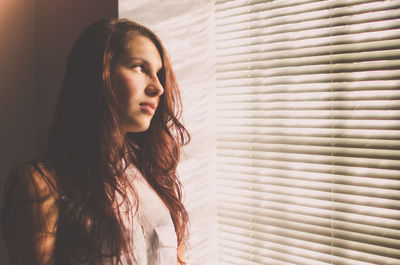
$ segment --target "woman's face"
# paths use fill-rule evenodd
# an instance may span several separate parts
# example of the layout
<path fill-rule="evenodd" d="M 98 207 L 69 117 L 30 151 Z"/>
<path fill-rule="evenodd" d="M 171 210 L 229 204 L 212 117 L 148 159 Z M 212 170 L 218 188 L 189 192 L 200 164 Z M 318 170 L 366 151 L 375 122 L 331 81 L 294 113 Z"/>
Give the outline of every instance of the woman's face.
<path fill-rule="evenodd" d="M 159 79 L 159 74 L 163 67 L 161 58 L 157 48 L 149 38 L 140 35 L 136 35 L 128 44 L 125 52 L 120 57 L 116 59 L 115 71 L 112 77 L 112 84 L 117 96 L 120 119 L 120 129 L 122 136 L 129 132 L 142 132 L 147 130 L 158 106 L 160 97 L 164 91 L 163 87 Z"/>

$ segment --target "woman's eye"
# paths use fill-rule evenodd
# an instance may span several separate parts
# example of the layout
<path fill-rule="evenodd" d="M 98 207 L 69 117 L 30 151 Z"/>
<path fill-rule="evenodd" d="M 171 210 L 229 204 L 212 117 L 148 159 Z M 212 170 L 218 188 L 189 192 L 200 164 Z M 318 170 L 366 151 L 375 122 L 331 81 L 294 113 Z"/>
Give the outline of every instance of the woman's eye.
<path fill-rule="evenodd" d="M 135 64 L 130 67 L 130 68 L 138 72 L 144 72 L 145 70 L 144 65 L 140 64 Z"/>

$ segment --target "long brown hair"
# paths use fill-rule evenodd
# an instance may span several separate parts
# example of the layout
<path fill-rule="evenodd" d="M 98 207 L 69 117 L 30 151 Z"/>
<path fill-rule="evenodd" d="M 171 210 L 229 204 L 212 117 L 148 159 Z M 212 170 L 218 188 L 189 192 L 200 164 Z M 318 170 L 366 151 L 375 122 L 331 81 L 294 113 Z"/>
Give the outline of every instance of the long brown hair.
<path fill-rule="evenodd" d="M 54 257 L 55 264 L 100 264 L 103 257 L 111 257 L 115 264 L 121 263 L 121 253 L 129 249 L 129 245 L 119 211 L 115 211 L 116 193 L 123 199 L 125 204 L 130 206 L 126 193 L 129 182 L 125 173 L 126 165 L 122 161 L 134 164 L 165 203 L 171 214 L 178 240 L 178 245 L 184 244 L 187 240 L 188 213 L 182 203 L 182 185 L 177 176 L 176 170 L 180 155 L 180 147 L 189 141 L 189 134 L 179 120 L 181 112 L 181 103 L 177 82 L 165 49 L 157 36 L 143 25 L 124 19 L 110 19 L 94 23 L 80 35 L 73 48 L 67 63 L 66 72 L 53 123 L 50 130 L 48 149 L 44 158 L 35 162 L 39 170 L 43 164 L 49 172 L 53 172 L 52 177 L 48 182 L 53 183 L 57 194 L 59 210 Z M 115 137 L 119 122 L 118 105 L 112 83 L 112 78 L 116 58 L 124 52 L 130 40 L 137 35 L 141 35 L 150 39 L 158 49 L 163 65 L 159 78 L 164 90 L 155 114 L 147 131 L 139 133 L 128 133 L 122 146 Z M 104 242 L 107 242 L 107 251 L 104 250 Z"/>

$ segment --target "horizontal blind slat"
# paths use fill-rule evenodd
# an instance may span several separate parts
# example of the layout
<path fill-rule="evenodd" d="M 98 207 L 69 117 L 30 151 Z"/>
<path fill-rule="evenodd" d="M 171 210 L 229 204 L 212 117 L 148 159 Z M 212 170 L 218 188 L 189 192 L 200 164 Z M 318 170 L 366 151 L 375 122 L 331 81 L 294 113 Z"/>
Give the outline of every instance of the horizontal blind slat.
<path fill-rule="evenodd" d="M 367 13 L 385 10 L 395 10 L 400 7 L 399 2 L 394 0 L 380 1 L 366 1 L 362 4 L 357 4 L 357 8 L 350 8 L 353 6 L 343 6 L 335 7 L 331 5 L 332 1 L 318 1 L 329 8 L 316 8 L 315 6 L 305 5 L 298 5 L 291 6 L 285 9 L 273 9 L 264 11 L 260 10 L 257 12 L 251 12 L 250 7 L 245 7 L 240 10 L 228 10 L 225 14 L 231 13 L 224 16 L 217 12 L 216 15 L 216 19 L 217 31 L 219 26 L 229 24 L 252 20 L 269 18 L 270 22 L 269 25 L 296 23 L 306 21 L 339 17 L 364 13 Z M 390 16 L 391 12 L 387 12 L 387 16 Z M 292 15 L 296 13 L 296 17 Z M 350 20 L 348 24 L 352 24 Z"/>
<path fill-rule="evenodd" d="M 368 93 L 364 91 L 324 91 L 293 93 L 274 93 L 257 95 L 249 94 L 242 95 L 240 94 L 232 94 L 227 93 L 223 95 L 220 95 L 217 101 L 220 104 L 226 102 L 266 102 L 270 101 L 275 102 L 282 102 L 289 101 L 293 102 L 300 101 L 308 101 L 308 102 L 325 100 L 326 101 L 365 100 L 395 100 L 400 105 L 400 89 L 389 90 L 377 90 L 367 91 Z"/>
<path fill-rule="evenodd" d="M 285 118 L 292 119 L 300 118 L 317 119 L 328 118 L 337 119 L 360 120 L 373 120 L 377 119 L 382 120 L 395 120 L 400 119 L 400 110 L 390 110 L 386 109 L 382 110 L 358 110 L 360 109 L 352 110 L 298 110 L 272 110 L 266 111 L 262 109 L 242 110 L 230 110 L 226 111 L 222 110 L 218 107 L 219 112 L 218 117 L 224 119 L 224 118 L 251 119 Z M 400 101 L 397 101 L 399 108 L 400 106 Z M 308 102 L 310 106 L 314 103 Z"/>
<path fill-rule="evenodd" d="M 353 111 L 353 112 L 365 110 L 373 114 L 374 111 L 383 110 L 389 111 L 400 109 L 400 100 L 377 100 L 353 100 L 349 101 L 344 100 L 334 101 L 322 101 L 313 100 L 312 103 L 309 101 L 294 101 L 297 103 L 293 105 L 293 101 L 271 101 L 266 104 L 263 102 L 227 102 L 219 103 L 216 109 L 223 115 L 231 115 L 231 112 L 245 111 L 251 113 L 251 111 L 262 111 L 266 112 L 268 111 L 277 113 L 280 111 L 298 110 L 311 111 L 325 111 L 329 110 L 336 111 Z M 228 92 L 220 95 L 233 95 Z M 244 91 L 238 92 L 238 94 L 244 93 Z"/>
<path fill-rule="evenodd" d="M 230 192 L 235 192 L 231 189 L 227 190 L 225 189 L 219 191 L 218 198 L 221 203 L 225 203 L 240 206 L 242 205 L 248 208 L 255 207 L 259 208 L 262 212 L 274 211 L 276 216 L 283 219 L 286 214 L 293 219 L 297 221 L 298 216 L 309 216 L 312 221 L 315 216 L 320 224 L 322 219 L 331 219 L 334 213 L 335 219 L 335 227 L 339 227 L 343 230 L 347 230 L 361 232 L 368 228 L 369 233 L 382 236 L 388 234 L 388 237 L 395 239 L 399 239 L 398 237 L 400 226 L 400 221 L 394 219 L 377 216 L 369 216 L 367 211 L 359 213 L 343 212 L 337 211 L 332 213 L 332 208 L 335 204 L 331 205 L 327 202 L 323 202 L 310 199 L 306 199 L 293 203 L 293 200 L 285 196 L 278 194 L 268 194 L 269 201 L 257 198 L 237 196 L 230 196 Z M 280 211 L 280 215 L 276 214 Z"/>
<path fill-rule="evenodd" d="M 224 46 L 223 49 L 216 50 L 216 60 L 217 66 L 225 63 L 257 61 L 274 57 L 278 58 L 305 57 L 306 55 L 333 54 L 366 51 L 374 51 L 396 49 L 400 32 L 399 28 L 391 30 L 381 31 L 378 34 L 370 34 L 370 32 L 332 36 L 308 38 L 302 38 L 294 42 L 292 39 L 279 41 L 271 37 L 272 43 L 266 43 L 250 45 L 243 47 L 238 42 L 238 47 L 234 46 L 230 47 Z M 293 37 L 293 33 L 290 35 Z"/>
<path fill-rule="evenodd" d="M 224 187 L 218 186 L 218 194 L 228 196 L 242 196 L 245 198 L 251 198 L 255 200 L 268 200 L 288 203 L 289 204 L 299 205 L 311 207 L 335 210 L 335 218 L 339 218 L 340 214 L 354 214 L 361 215 L 365 218 L 371 219 L 372 224 L 376 220 L 380 220 L 389 224 L 392 226 L 398 227 L 398 221 L 400 218 L 399 210 L 382 208 L 358 204 L 348 204 L 344 202 L 332 201 L 315 198 L 308 196 L 296 196 L 288 194 L 272 193 L 268 193 L 250 190 L 241 189 L 229 187 Z M 371 220 L 364 220 L 368 223 Z"/>
<path fill-rule="evenodd" d="M 268 217 L 259 215 L 253 212 L 249 213 L 232 210 L 224 210 L 219 212 L 220 224 L 222 225 L 239 227 L 253 231 L 259 231 L 263 233 L 281 236 L 290 235 L 290 237 L 320 244 L 331 245 L 332 239 L 331 241 L 332 232 L 338 240 L 338 242 L 343 244 L 343 240 L 350 237 L 353 244 L 359 244 L 360 250 L 364 250 L 360 247 L 368 248 L 371 253 L 377 252 L 376 250 L 370 249 L 376 246 L 382 251 L 387 252 L 391 252 L 391 257 L 395 256 L 400 257 L 400 239 L 389 239 L 383 236 L 372 235 L 365 232 L 358 233 L 360 232 L 345 231 L 341 230 L 336 227 L 332 227 L 332 223 L 327 220 L 323 223 L 320 222 L 312 223 L 312 219 L 305 216 L 302 220 L 291 220 L 281 219 L 276 216 Z"/>
<path fill-rule="evenodd" d="M 229 241 L 249 245 L 256 247 L 254 250 L 259 250 L 258 255 L 271 257 L 288 262 L 299 262 L 296 264 L 308 264 L 316 262 L 321 262 L 321 259 L 328 259 L 329 247 L 325 245 L 311 242 L 307 245 L 311 248 L 313 247 L 315 251 L 302 247 L 305 245 L 303 240 L 294 240 L 288 241 L 283 237 L 272 235 L 268 241 L 264 239 L 262 233 L 256 233 L 249 239 L 244 236 L 244 235 L 249 232 L 239 227 L 232 228 L 228 226 L 221 226 L 218 228 L 221 235 L 221 240 L 226 241 L 230 244 Z"/>
<path fill-rule="evenodd" d="M 400 80 L 364 80 L 349 82 L 321 83 L 316 83 L 296 84 L 296 86 L 291 84 L 273 85 L 264 86 L 260 85 L 252 85 L 251 80 L 246 84 L 244 83 L 239 86 L 235 86 L 229 81 L 226 82 L 230 86 L 221 86 L 215 91 L 218 97 L 226 95 L 240 95 L 255 94 L 260 95 L 265 94 L 288 93 L 311 92 L 324 92 L 331 91 L 329 92 L 348 91 L 362 91 L 366 92 L 380 90 L 397 90 L 400 85 Z M 330 101 L 323 101 L 327 104 L 330 104 Z M 379 100 L 378 99 L 374 99 L 373 103 Z M 220 85 L 224 84 L 224 82 L 219 82 Z M 280 103 L 278 99 L 274 102 Z M 354 99 L 355 102 L 360 99 Z"/>
<path fill-rule="evenodd" d="M 310 234 L 318 232 L 313 230 L 315 226 L 322 227 L 332 227 L 332 212 L 330 209 L 316 208 L 296 205 L 292 205 L 279 202 L 270 201 L 266 202 L 262 201 L 252 200 L 251 201 L 220 195 L 219 200 L 220 213 L 222 216 L 225 211 L 236 213 L 242 213 L 243 218 L 251 219 L 257 216 L 264 218 L 270 218 L 273 224 L 284 227 L 284 223 L 278 221 L 286 222 L 290 222 L 292 227 L 305 225 L 308 229 L 303 228 L 299 229 L 303 231 L 309 230 Z M 391 227 L 384 227 L 382 226 L 376 227 L 371 218 L 363 223 L 358 221 L 365 219 L 365 216 L 360 216 L 354 215 L 350 218 L 340 220 L 336 220 L 334 224 L 335 229 L 343 231 L 349 231 L 379 237 L 386 237 L 393 240 L 394 246 L 398 245 L 400 238 L 400 231 L 396 227 L 400 227 L 400 222 L 391 221 Z M 281 206 L 286 210 L 283 213 Z M 265 223 L 266 221 L 261 221 Z"/>
<path fill-rule="evenodd" d="M 311 136 L 299 136 L 295 137 L 282 135 L 278 136 L 268 135 L 264 134 L 260 135 L 236 134 L 231 133 L 231 134 L 226 133 L 224 136 L 225 137 L 217 136 L 217 141 L 223 144 L 226 142 L 234 142 L 257 143 L 274 143 L 289 144 L 310 145 L 323 146 L 346 147 L 372 148 L 381 149 L 389 149 L 396 150 L 400 149 L 400 140 L 378 139 L 370 139 L 348 138 L 339 138 Z"/>
<path fill-rule="evenodd" d="M 237 172 L 222 164 L 220 167 L 220 179 L 230 178 L 228 177 L 248 180 L 259 179 L 271 179 L 278 178 L 282 181 L 288 181 L 289 183 L 293 180 L 306 181 L 314 181 L 323 184 L 327 183 L 331 184 L 352 185 L 362 188 L 364 187 L 380 189 L 392 190 L 396 191 L 400 190 L 400 179 L 390 179 L 375 177 L 377 178 L 371 177 L 367 178 L 363 176 L 361 177 L 355 176 L 349 177 L 349 175 L 342 175 L 318 172 L 303 172 L 299 170 L 295 170 L 275 168 L 264 168 L 262 174 L 255 172 L 251 174 L 245 172 L 241 172 L 242 170 L 237 171 Z"/>
<path fill-rule="evenodd" d="M 318 55 L 314 56 L 303 53 L 301 49 L 295 51 L 299 56 L 290 57 L 290 51 L 283 55 L 287 58 L 281 58 L 281 52 L 273 52 L 268 59 L 268 54 L 264 53 L 263 58 L 259 57 L 257 61 L 253 60 L 249 62 L 247 57 L 246 61 L 232 65 L 228 64 L 219 65 L 217 64 L 216 69 L 216 73 L 241 71 L 246 70 L 261 70 L 281 67 L 285 67 L 299 65 L 306 66 L 319 65 L 325 62 L 330 64 L 332 72 L 343 71 L 349 68 L 347 63 L 350 62 L 355 65 L 353 69 L 357 71 L 357 68 L 366 67 L 373 68 L 373 67 L 382 69 L 398 66 L 398 61 L 400 50 L 371 51 L 365 52 L 355 53 L 329 54 L 330 51 L 326 50 L 324 55 Z M 319 52 L 317 48 L 311 52 Z M 359 66 L 355 63 L 364 64 Z"/>
<path fill-rule="evenodd" d="M 338 194 L 332 198 L 339 203 L 351 205 L 362 205 L 374 207 L 380 207 L 392 210 L 399 210 L 400 208 L 398 204 L 398 198 L 390 198 L 365 196 L 350 194 L 340 193 L 340 190 L 335 190 L 336 185 L 332 185 L 332 190 L 321 190 L 313 189 L 313 185 L 303 186 L 303 187 L 278 184 L 263 184 L 252 182 L 241 182 L 224 178 L 224 185 L 232 189 L 247 191 L 246 190 L 254 191 L 256 193 L 281 194 L 279 195 L 293 196 L 301 198 L 310 198 L 328 201 L 332 199 L 331 191 L 334 191 Z M 357 191 L 356 187 L 353 191 Z M 352 206 L 345 206 L 348 208 Z M 398 214 L 399 218 L 400 214 Z"/>
<path fill-rule="evenodd" d="M 356 185 L 337 183 L 336 183 L 331 178 L 329 182 L 323 182 L 316 180 L 309 180 L 290 178 L 286 178 L 282 179 L 279 175 L 266 175 L 261 178 L 249 177 L 244 174 L 230 173 L 232 174 L 225 173 L 221 173 L 220 178 L 221 185 L 226 184 L 230 186 L 247 187 L 250 189 L 259 190 L 275 188 L 294 188 L 309 189 L 313 191 L 319 191 L 330 192 L 333 190 L 338 193 L 345 195 L 347 194 L 361 196 L 369 199 L 378 198 L 376 199 L 385 198 L 391 200 L 400 200 L 400 195 L 398 191 L 392 187 L 388 189 L 380 187 L 368 187 Z M 397 187 L 400 183 L 400 181 L 397 181 Z"/>
<path fill-rule="evenodd" d="M 356 148 L 349 148 L 313 146 L 276 144 L 267 144 L 263 145 L 257 144 L 248 144 L 233 143 L 223 146 L 217 145 L 217 153 L 221 158 L 220 162 L 228 160 L 235 161 L 251 159 L 258 160 L 269 160 L 282 161 L 282 163 L 297 162 L 301 162 L 315 163 L 327 165 L 332 164 L 342 166 L 351 166 L 370 168 L 391 169 L 400 170 L 400 159 L 397 159 L 399 151 L 387 150 L 379 150 Z M 335 157 L 331 158 L 334 153 Z"/>
<path fill-rule="evenodd" d="M 332 165 L 329 163 L 325 164 L 321 163 L 315 163 L 294 161 L 279 159 L 276 160 L 271 158 L 267 160 L 248 157 L 239 157 L 227 156 L 225 157 L 221 155 L 217 160 L 220 165 L 226 167 L 231 167 L 235 170 L 243 169 L 244 170 L 239 172 L 252 171 L 258 171 L 262 172 L 262 168 L 292 169 L 307 172 L 329 173 L 342 175 L 370 177 L 394 179 L 399 179 L 399 169 L 376 168 L 363 166 L 347 165 Z M 315 158 L 323 159 L 323 155 Z M 302 156 L 306 158 L 308 156 L 304 155 Z"/>
<path fill-rule="evenodd" d="M 387 80 L 400 79 L 400 70 L 372 71 L 363 71 L 347 73 L 336 73 L 334 74 L 324 73 L 297 75 L 290 75 L 282 69 L 277 73 L 284 74 L 275 76 L 270 74 L 269 76 L 252 75 L 251 71 L 245 74 L 233 76 L 229 74 L 225 75 L 223 79 L 221 74 L 216 82 L 217 85 L 223 87 L 232 85 L 235 86 L 265 85 L 284 84 L 300 84 L 320 82 L 337 82 L 364 81 L 369 80 L 373 81 L 380 80 Z"/>
<path fill-rule="evenodd" d="M 217 127 L 217 131 L 222 134 L 223 133 L 231 133 L 251 135 L 272 135 L 301 136 L 317 136 L 324 137 L 347 138 L 373 139 L 400 139 L 400 134 L 399 136 L 398 130 L 393 130 L 385 129 L 387 130 L 369 129 L 353 129 L 347 128 L 343 129 L 339 128 L 309 128 L 285 127 L 287 128 L 270 126 L 271 127 L 263 127 L 241 126 L 224 126 L 219 124 Z"/>

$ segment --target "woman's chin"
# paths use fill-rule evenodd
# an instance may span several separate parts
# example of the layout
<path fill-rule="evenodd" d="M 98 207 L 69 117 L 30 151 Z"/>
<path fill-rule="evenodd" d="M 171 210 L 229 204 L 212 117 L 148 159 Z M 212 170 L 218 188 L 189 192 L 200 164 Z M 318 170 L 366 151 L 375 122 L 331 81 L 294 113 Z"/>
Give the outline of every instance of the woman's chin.
<path fill-rule="evenodd" d="M 139 133 L 144 132 L 148 130 L 150 126 L 150 122 L 145 122 L 141 123 L 137 123 L 129 125 L 125 125 L 121 126 L 122 132 L 127 133 Z"/>

